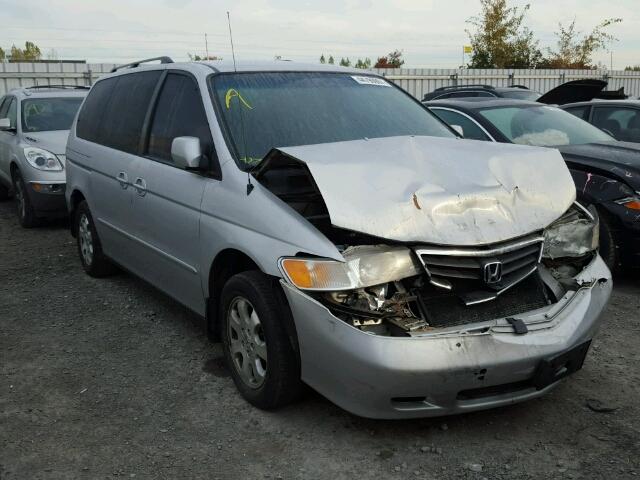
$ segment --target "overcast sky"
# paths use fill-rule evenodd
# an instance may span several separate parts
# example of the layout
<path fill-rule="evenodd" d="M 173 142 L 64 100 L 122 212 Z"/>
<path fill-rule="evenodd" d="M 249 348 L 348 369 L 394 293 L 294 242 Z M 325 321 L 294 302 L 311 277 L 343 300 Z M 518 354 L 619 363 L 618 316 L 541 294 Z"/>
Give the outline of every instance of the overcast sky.
<path fill-rule="evenodd" d="M 294 60 L 316 61 L 321 53 L 339 58 L 377 57 L 397 48 L 403 51 L 407 67 L 455 68 L 460 65 L 463 45 L 468 42 L 465 32 L 466 20 L 479 12 L 479 0 L 396 0 L 392 1 L 358 0 L 233 0 L 0 0 L 1 19 L 0 46 L 6 50 L 13 44 L 24 44 L 26 39 L 36 42 L 46 56 L 53 48 L 59 58 L 86 59 L 90 62 L 123 62 L 152 56 L 169 55 L 176 60 L 185 60 L 188 52 L 205 55 L 205 32 L 207 32 L 209 54 L 230 58 L 226 12 L 230 10 L 237 57 L 245 59 L 269 59 L 277 55 Z M 543 47 L 553 44 L 558 22 L 568 23 L 575 17 L 581 29 L 588 30 L 607 17 L 621 17 L 625 21 L 609 30 L 620 40 L 612 46 L 614 70 L 640 62 L 640 14 L 637 0 L 618 0 L 606 3 L 594 0 L 534 0 L 528 18 L 528 24 L 540 40 Z M 595 59 L 610 65 L 610 52 L 600 52 Z M 523 5 L 528 2 L 510 0 L 513 5 Z"/>

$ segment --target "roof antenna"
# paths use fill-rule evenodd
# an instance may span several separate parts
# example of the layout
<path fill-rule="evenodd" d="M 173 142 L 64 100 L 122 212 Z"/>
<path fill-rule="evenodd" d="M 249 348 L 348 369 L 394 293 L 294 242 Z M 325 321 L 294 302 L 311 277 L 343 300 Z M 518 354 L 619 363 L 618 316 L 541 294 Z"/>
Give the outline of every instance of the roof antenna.
<path fill-rule="evenodd" d="M 234 67 L 234 72 L 237 73 L 235 53 L 232 32 L 229 10 L 227 11 L 227 15 L 229 32 L 233 63 Z M 240 112 L 241 130 L 245 159 L 246 161 L 247 153 L 247 149 L 243 116 L 242 106 L 240 106 Z M 250 171 L 247 171 L 247 196 L 253 191 L 254 187 L 251 181 L 251 176 Z"/>

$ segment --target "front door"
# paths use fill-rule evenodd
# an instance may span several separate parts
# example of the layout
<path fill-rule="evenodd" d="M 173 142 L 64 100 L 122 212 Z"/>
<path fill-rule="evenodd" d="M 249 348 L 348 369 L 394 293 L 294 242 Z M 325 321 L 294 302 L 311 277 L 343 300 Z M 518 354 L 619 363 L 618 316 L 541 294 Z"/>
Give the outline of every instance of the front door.
<path fill-rule="evenodd" d="M 201 269 L 207 267 L 199 264 L 199 226 L 202 197 L 207 183 L 215 180 L 206 175 L 177 168 L 172 162 L 171 147 L 174 138 L 184 136 L 198 137 L 207 161 L 213 161 L 214 155 L 213 143 L 200 92 L 194 77 L 178 72 L 170 72 L 163 83 L 150 124 L 148 140 L 144 153 L 146 160 L 139 177 L 133 179 L 134 203 L 137 219 L 141 226 L 140 237 L 146 247 L 144 262 L 148 266 L 147 279 L 152 283 L 198 313 L 204 314 L 205 308 L 200 278 Z"/>

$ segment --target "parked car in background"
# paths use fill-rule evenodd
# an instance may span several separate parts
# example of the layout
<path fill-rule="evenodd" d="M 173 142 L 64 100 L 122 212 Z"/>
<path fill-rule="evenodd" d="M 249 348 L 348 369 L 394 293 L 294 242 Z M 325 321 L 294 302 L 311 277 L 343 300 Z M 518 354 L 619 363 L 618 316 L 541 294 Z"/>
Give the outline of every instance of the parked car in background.
<path fill-rule="evenodd" d="M 437 88 L 432 92 L 424 95 L 423 101 L 425 101 L 454 98 L 509 98 L 535 101 L 542 95 L 538 92 L 533 91 L 524 86 L 518 85 L 507 87 L 495 87 L 490 85 L 480 84 L 471 84 L 465 85 L 448 86 Z"/>
<path fill-rule="evenodd" d="M 446 101 L 426 102 L 426 106 L 442 120 L 462 131 L 465 138 L 488 141 L 558 148 L 569 167 L 576 186 L 578 200 L 585 205 L 595 204 L 600 216 L 600 253 L 611 268 L 621 263 L 626 266 L 635 267 L 640 265 L 640 145 L 615 141 L 609 134 L 558 108 L 537 103 L 503 100 L 487 101 Z"/>
<path fill-rule="evenodd" d="M 261 408 L 274 408 L 298 398 L 303 381 L 350 412 L 370 418 L 404 418 L 440 415 L 488 408 L 540 397 L 581 366 L 611 291 L 610 272 L 597 253 L 597 217 L 576 202 L 572 178 L 557 150 L 463 141 L 409 94 L 379 76 L 356 69 L 282 62 L 238 64 L 205 62 L 175 63 L 163 56 L 157 66 L 138 61 L 98 80 L 81 108 L 67 144 L 67 198 L 81 263 L 90 276 L 106 276 L 118 263 L 206 318 L 211 336 L 220 340 L 234 382 L 245 399 Z"/>
<path fill-rule="evenodd" d="M 0 100 L 0 199 L 7 199 L 15 192 L 19 221 L 23 227 L 33 227 L 42 217 L 59 217 L 67 214 L 64 196 L 65 190 L 65 150 L 69 129 L 79 107 L 87 93 L 89 87 L 63 86 L 37 86 L 12 90 Z"/>
<path fill-rule="evenodd" d="M 614 100 L 610 101 L 598 101 L 574 103 L 564 105 L 560 108 L 580 118 L 605 131 L 618 140 L 628 142 L 640 143 L 640 101 L 636 100 Z"/>
<path fill-rule="evenodd" d="M 494 87 L 490 85 L 464 85 L 441 87 L 424 96 L 423 101 L 454 99 L 468 99 L 483 98 L 487 99 L 500 98 L 530 101 L 536 101 L 540 103 L 558 105 L 572 102 L 587 101 L 596 98 L 607 85 L 606 81 L 594 79 L 586 79 L 567 82 L 560 85 L 543 94 L 530 90 L 526 86 L 518 85 L 507 87 Z"/>

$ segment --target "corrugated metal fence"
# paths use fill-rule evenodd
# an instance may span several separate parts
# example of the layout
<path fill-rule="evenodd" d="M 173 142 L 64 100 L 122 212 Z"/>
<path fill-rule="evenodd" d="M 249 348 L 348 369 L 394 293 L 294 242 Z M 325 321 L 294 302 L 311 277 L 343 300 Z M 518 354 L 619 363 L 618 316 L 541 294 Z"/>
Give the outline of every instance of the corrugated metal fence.
<path fill-rule="evenodd" d="M 39 85 L 91 85 L 96 78 L 107 73 L 113 68 L 114 64 L 97 64 L 67 63 L 62 62 L 58 63 L 0 63 L 0 96 L 15 88 Z"/>
<path fill-rule="evenodd" d="M 567 81 L 584 78 L 595 78 L 609 80 L 608 89 L 613 90 L 624 86 L 626 93 L 636 97 L 640 95 L 640 72 L 581 70 L 546 70 L 458 69 L 378 69 L 373 70 L 393 81 L 419 99 L 436 88 L 450 85 L 479 84 L 488 84 L 496 86 L 524 85 L 531 89 L 543 93 Z M 96 78 L 110 71 L 114 64 L 61 63 L 0 63 L 0 96 L 13 88 L 37 85 L 57 84 L 72 85 L 91 85 Z"/>
<path fill-rule="evenodd" d="M 375 69 L 376 72 L 393 81 L 418 99 L 437 88 L 445 86 L 473 84 L 486 84 L 498 87 L 502 86 L 523 85 L 532 90 L 544 93 L 561 84 L 568 81 L 587 78 L 602 79 L 609 81 L 607 90 L 616 90 L 624 86 L 626 94 L 636 97 L 640 96 L 640 72 L 620 71 L 532 69 L 527 70 L 501 69 Z"/>

